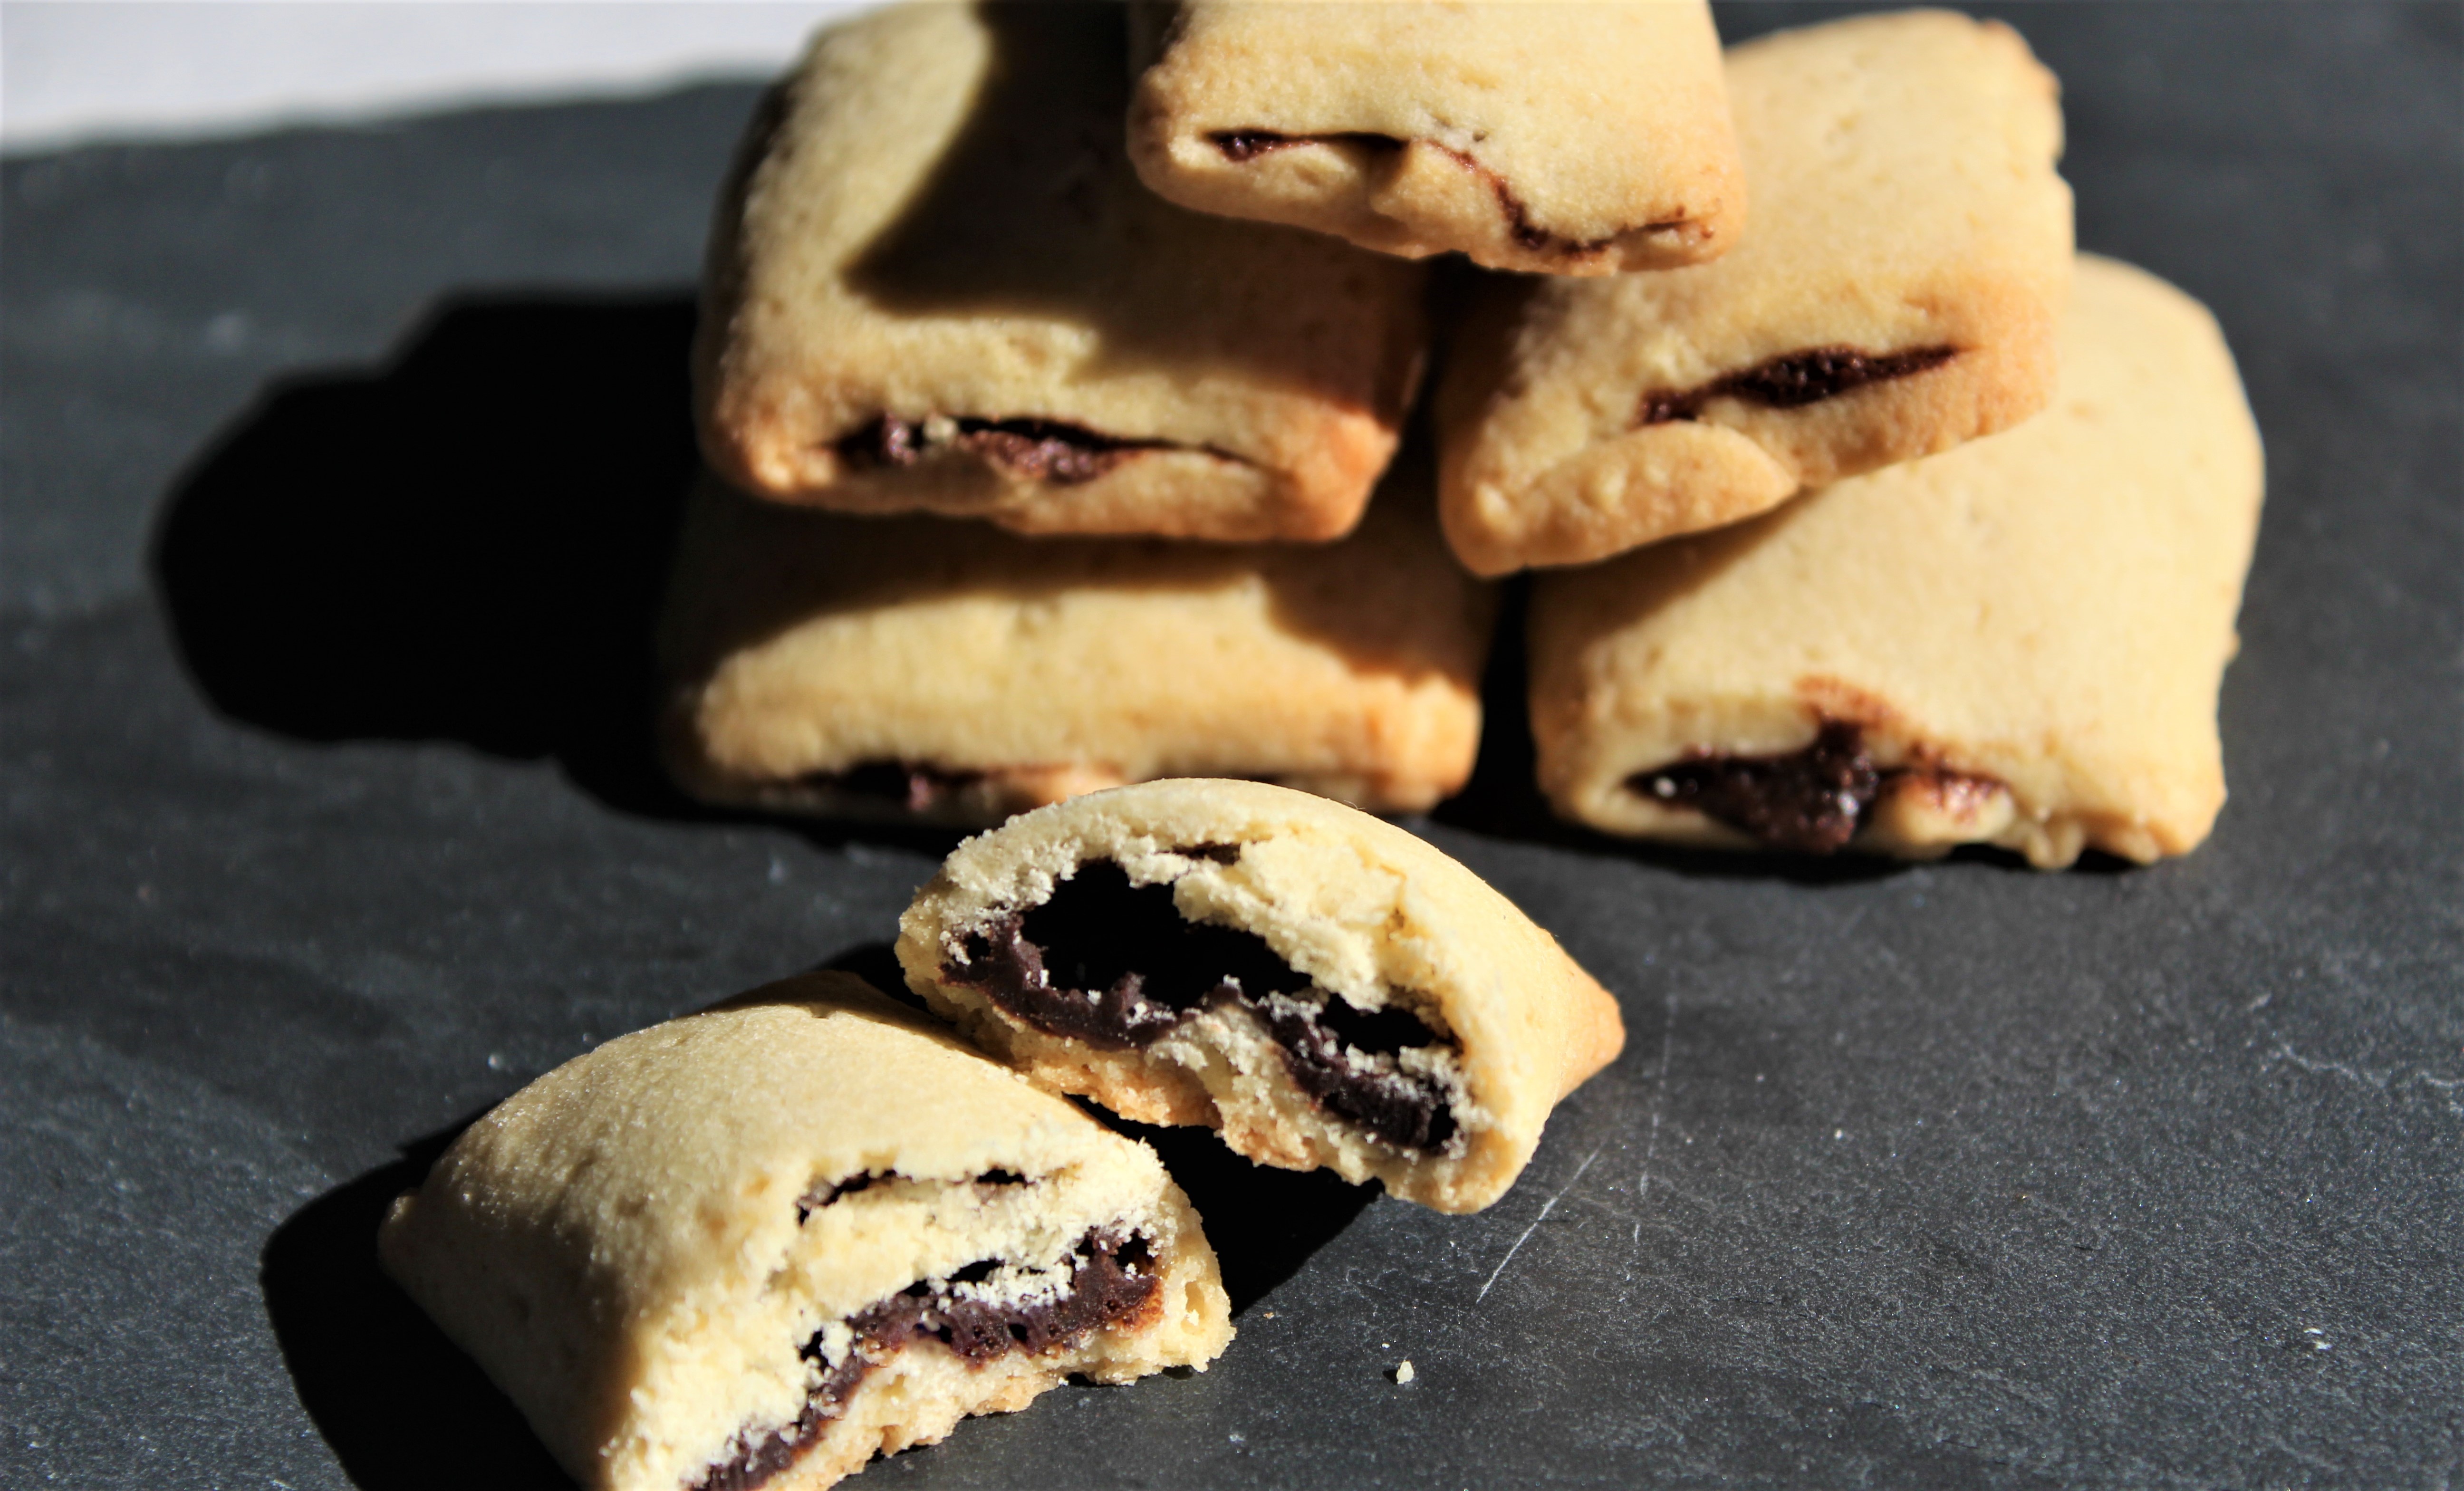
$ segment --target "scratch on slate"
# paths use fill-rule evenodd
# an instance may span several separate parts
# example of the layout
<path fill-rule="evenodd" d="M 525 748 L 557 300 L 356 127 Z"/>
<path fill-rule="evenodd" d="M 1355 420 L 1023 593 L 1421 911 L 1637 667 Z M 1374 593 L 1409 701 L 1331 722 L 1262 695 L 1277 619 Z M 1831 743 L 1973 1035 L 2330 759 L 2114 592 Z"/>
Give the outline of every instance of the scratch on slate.
<path fill-rule="evenodd" d="M 1655 1091 L 1637 1200 L 1639 1207 L 1647 1203 L 1651 1178 L 1651 1171 L 1664 1106 L 1666 1085 L 1670 1064 L 1676 999 L 1673 994 L 1665 998 L 1661 1056 L 1655 1085 Z M 1640 1224 L 1637 1222 L 1635 1239 L 1639 1243 Z"/>
<path fill-rule="evenodd" d="M 1533 1220 L 1517 1239 L 1475 1296 L 1476 1304 L 1484 1299 L 1527 1240 L 1546 1219 L 1559 1200 L 1573 1189 L 1598 1155 L 1600 1150 L 1596 1148 L 1577 1168 L 1566 1186 L 1546 1201 Z"/>
<path fill-rule="evenodd" d="M 2438 1089 L 2439 1097 L 2451 1112 L 2464 1118 L 2464 1105 L 2453 1096 L 2457 1088 L 2464 1085 L 2464 1078 L 2444 1078 L 2421 1068 L 2400 1077 L 2401 1064 L 2378 1070 L 2343 1062 L 2323 1060 L 2304 1055 L 2288 1042 L 2279 1039 L 2275 1049 L 2260 1057 L 2262 1070 L 2285 1062 L 2309 1073 L 2335 1076 L 2387 1094 L 2416 1084 Z"/>
<path fill-rule="evenodd" d="M 2387 1087 L 2390 1072 L 2370 1072 L 2365 1068 L 2359 1069 L 2345 1063 L 2319 1060 L 2301 1055 L 2288 1042 L 2279 1042 L 2277 1050 L 2261 1060 L 2262 1066 L 2272 1065 L 2278 1062 L 2288 1062 L 2311 1073 L 2333 1073 L 2348 1080 L 2383 1090 Z"/>

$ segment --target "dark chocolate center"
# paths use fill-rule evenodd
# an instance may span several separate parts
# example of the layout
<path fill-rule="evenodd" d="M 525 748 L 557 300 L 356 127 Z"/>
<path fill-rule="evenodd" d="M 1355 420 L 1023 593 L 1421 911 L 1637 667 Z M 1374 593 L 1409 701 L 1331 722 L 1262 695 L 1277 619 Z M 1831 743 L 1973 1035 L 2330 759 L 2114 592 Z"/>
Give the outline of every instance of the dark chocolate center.
<path fill-rule="evenodd" d="M 1144 1048 L 1203 1007 L 1238 1003 L 1258 1019 L 1280 1047 L 1294 1082 L 1327 1110 L 1398 1150 L 1441 1150 L 1457 1131 L 1448 1100 L 1433 1080 L 1403 1070 L 1394 1059 L 1403 1049 L 1451 1045 L 1424 1022 L 1396 1006 L 1361 1011 L 1287 965 L 1261 937 L 1244 931 L 1183 918 L 1168 884 L 1133 886 L 1118 864 L 1100 859 L 1083 866 L 1042 905 L 1001 916 L 964 938 L 959 956 L 944 961 L 944 977 L 979 988 L 995 1004 L 1038 1030 L 1104 1049 Z M 1216 859 L 1229 845 L 1199 845 L 1182 853 Z"/>
<path fill-rule="evenodd" d="M 988 419 L 964 415 L 951 421 L 957 432 L 951 444 L 1022 476 L 1065 486 L 1091 481 L 1142 451 L 1174 448 L 1168 441 L 1113 437 L 1068 423 L 1037 418 Z M 855 470 L 913 466 L 931 452 L 924 421 L 900 419 L 885 414 L 834 443 L 840 457 Z"/>
<path fill-rule="evenodd" d="M 1798 408 L 1869 384 L 1903 378 L 1932 369 L 1957 357 L 1959 348 L 1935 346 L 1886 354 L 1871 354 L 1845 347 L 1816 348 L 1775 358 L 1693 389 L 1646 393 L 1639 403 L 1636 427 L 1695 419 L 1703 406 L 1716 397 L 1731 397 L 1775 408 Z"/>
<path fill-rule="evenodd" d="M 848 1399 L 871 1369 L 920 1339 L 935 1339 L 976 1366 L 1016 1350 L 1042 1355 L 1073 1346 L 1096 1329 L 1137 1315 L 1155 1296 L 1160 1281 L 1148 1239 L 1096 1231 L 1082 1239 L 1071 1258 L 1072 1279 L 1066 1290 L 1027 1305 L 996 1305 L 965 1297 L 957 1286 L 981 1281 L 1002 1266 L 998 1260 L 979 1261 L 941 1280 L 922 1281 L 848 1319 L 855 1344 L 836 1367 L 828 1366 L 819 1332 L 800 1349 L 801 1357 L 822 1371 L 797 1419 L 775 1430 L 745 1430 L 732 1442 L 728 1455 L 694 1484 L 694 1491 L 754 1491 L 794 1462 L 845 1410 Z"/>
<path fill-rule="evenodd" d="M 1796 752 L 1771 756 L 1695 755 L 1681 763 L 1633 775 L 1628 788 L 1654 800 L 1689 807 L 1775 847 L 1815 854 L 1831 854 L 1851 842 L 1871 807 L 1885 790 L 1908 777 L 1995 787 L 1990 778 L 1922 765 L 1879 768 L 1863 746 L 1861 727 L 1852 722 L 1825 719 L 1814 743 Z"/>

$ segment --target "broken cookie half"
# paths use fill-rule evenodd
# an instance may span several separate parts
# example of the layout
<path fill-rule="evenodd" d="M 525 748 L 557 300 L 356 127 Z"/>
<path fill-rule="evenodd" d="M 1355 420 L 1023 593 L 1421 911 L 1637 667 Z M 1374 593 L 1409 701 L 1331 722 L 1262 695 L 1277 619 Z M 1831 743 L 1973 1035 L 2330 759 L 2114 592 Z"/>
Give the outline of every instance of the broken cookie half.
<path fill-rule="evenodd" d="M 1404 830 L 1344 806 L 1285 788 L 1240 780 L 1177 779 L 1119 788 L 1032 812 L 960 846 L 902 917 L 898 954 L 912 986 L 979 1045 L 1048 1087 L 1083 1095 L 1141 1123 L 1214 1126 L 1236 1152 L 1285 1169 L 1331 1168 L 1355 1183 L 1376 1177 L 1396 1195 L 1447 1212 L 1478 1211 L 1506 1192 L 1529 1158 L 1554 1104 L 1617 1055 L 1624 1036 L 1616 1001 L 1540 928 L 1463 866 Z"/>
<path fill-rule="evenodd" d="M 847 975 L 821 973 L 614 1041 L 538 1080 L 473 1125 L 394 1209 L 379 1239 L 385 1268 L 512 1399 L 562 1465 L 588 1491 L 740 1491 L 825 1487 L 881 1453 L 941 1439 L 963 1415 L 1019 1409 L 1072 1372 L 1120 1382 L 1176 1366 L 1203 1368 L 1230 1340 L 1229 1305 L 1197 1217 L 1153 1153 L 975 1054 Z"/>

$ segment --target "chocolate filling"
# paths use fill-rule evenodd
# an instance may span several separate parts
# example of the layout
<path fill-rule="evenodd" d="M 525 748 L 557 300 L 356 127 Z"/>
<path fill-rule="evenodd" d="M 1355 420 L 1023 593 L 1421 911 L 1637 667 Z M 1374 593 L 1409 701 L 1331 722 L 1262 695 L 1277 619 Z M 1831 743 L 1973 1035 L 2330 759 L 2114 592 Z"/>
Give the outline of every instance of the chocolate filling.
<path fill-rule="evenodd" d="M 1873 803 L 1888 789 L 1910 778 L 1988 789 L 2000 786 L 1987 778 L 1924 765 L 1879 768 L 1864 748 L 1861 728 L 1853 722 L 1826 719 L 1812 745 L 1793 753 L 1762 756 L 1695 754 L 1680 764 L 1634 774 L 1628 780 L 1629 789 L 1658 801 L 1689 807 L 1775 847 L 1826 856 L 1846 845 L 1857 833 Z"/>
<path fill-rule="evenodd" d="M 1429 143 L 1487 183 L 1507 221 L 1509 236 L 1525 250 L 1573 257 L 1584 257 L 1603 252 L 1631 228 L 1594 240 L 1578 240 L 1535 226 L 1528 207 L 1500 175 L 1465 152 Z M 1406 142 L 1388 135 L 1361 132 L 1293 135 L 1257 129 L 1214 131 L 1206 137 L 1228 160 L 1240 164 L 1280 149 L 1314 143 L 1347 144 L 1380 150 L 1400 150 Z M 1644 225 L 1643 230 L 1664 230 L 1683 226 L 1684 218 Z"/>
<path fill-rule="evenodd" d="M 1403 1069 L 1394 1058 L 1404 1049 L 1452 1045 L 1418 1018 L 1397 1007 L 1360 1011 L 1290 967 L 1253 932 L 1182 918 L 1168 884 L 1133 886 L 1118 864 L 1101 859 L 1083 866 L 1041 905 L 1001 916 L 967 936 L 941 971 L 950 981 L 977 986 L 999 1007 L 1039 1030 L 1103 1049 L 1142 1049 L 1203 1008 L 1230 1002 L 1249 1010 L 1278 1044 L 1294 1082 L 1327 1110 L 1399 1150 L 1441 1150 L 1458 1130 L 1445 1092 L 1431 1079 Z M 1198 858 L 1238 846 L 1207 844 L 1180 851 Z"/>
<path fill-rule="evenodd" d="M 1347 144 L 1380 150 L 1400 150 L 1404 142 L 1390 136 L 1366 132 L 1333 132 L 1318 134 L 1293 135 L 1257 129 L 1215 131 L 1206 137 L 1229 160 L 1240 164 L 1276 150 L 1309 144 Z"/>
<path fill-rule="evenodd" d="M 957 433 L 948 444 L 977 453 L 988 462 L 1023 477 L 1064 486 L 1092 481 L 1143 451 L 1174 448 L 1170 441 L 1112 437 L 1068 423 L 1036 418 L 988 419 L 964 415 L 950 421 Z M 933 450 L 924 421 L 900 419 L 885 414 L 835 442 L 834 449 L 851 470 L 914 466 Z"/>
<path fill-rule="evenodd" d="M 955 1286 L 980 1282 L 1002 1265 L 989 1259 L 955 1271 L 947 1280 L 920 1282 L 847 1320 L 855 1342 L 839 1365 L 828 1366 L 819 1332 L 800 1349 L 801 1357 L 822 1372 L 795 1421 L 775 1430 L 744 1430 L 731 1444 L 725 1457 L 695 1482 L 694 1491 L 754 1491 L 792 1464 L 845 1410 L 851 1395 L 871 1369 L 918 1340 L 934 1338 L 977 1367 L 1016 1350 L 1042 1355 L 1075 1345 L 1095 1329 L 1133 1317 L 1154 1299 L 1160 1280 L 1147 1238 L 1095 1231 L 1080 1241 L 1071 1258 L 1071 1283 L 1052 1297 L 1023 1305 L 997 1305 L 965 1297 Z"/>
<path fill-rule="evenodd" d="M 908 1178 L 894 1172 L 864 1172 L 833 1183 L 817 1182 L 796 1202 L 799 1225 L 808 1219 L 813 1212 L 831 1205 L 844 1196 L 865 1191 L 877 1184 L 890 1181 L 902 1181 Z M 1001 1187 L 1029 1184 L 1023 1175 L 996 1168 L 974 1178 L 972 1184 Z"/>
<path fill-rule="evenodd" d="M 1960 354 L 1954 346 L 1935 346 L 1886 354 L 1870 354 L 1844 347 L 1817 348 L 1772 359 L 1693 389 L 1646 393 L 1639 402 L 1635 422 L 1637 427 L 1695 419 L 1704 406 L 1716 397 L 1732 397 L 1775 408 L 1798 408 L 1869 384 L 1914 375 L 1940 366 Z"/>

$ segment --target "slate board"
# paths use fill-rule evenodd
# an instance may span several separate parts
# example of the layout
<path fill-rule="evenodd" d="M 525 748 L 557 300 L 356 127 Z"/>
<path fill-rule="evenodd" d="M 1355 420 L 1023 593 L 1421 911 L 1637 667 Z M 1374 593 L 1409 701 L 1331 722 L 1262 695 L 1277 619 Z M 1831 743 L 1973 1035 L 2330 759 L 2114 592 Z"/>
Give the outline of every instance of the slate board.
<path fill-rule="evenodd" d="M 2464 1300 L 2457 1155 L 2464 1137 L 2464 12 L 2441 7 L 2100 7 L 2008 11 L 2065 80 L 2082 243 L 2163 273 L 2218 310 L 2269 443 L 2270 500 L 2222 714 L 2233 800 L 2211 844 L 2180 864 L 2042 876 L 1984 855 L 1916 868 L 1666 855 L 1551 827 L 1526 787 L 1509 645 L 1477 787 L 1421 826 L 1551 927 L 1622 998 L 1633 1037 L 1621 1062 L 1565 1105 L 1522 1186 L 1484 1216 L 1454 1219 L 1174 1142 L 1242 1302 L 1240 1341 L 1210 1373 L 1117 1390 L 1073 1389 L 873 1468 L 865 1481 L 951 1485 L 2453 1485 L 2464 1457 Z M 941 848 L 934 837 L 792 826 L 693 811 L 662 786 L 640 750 L 638 640 L 687 451 L 678 356 L 708 200 L 752 91 L 714 86 L 636 103 L 484 111 L 223 143 L 80 149 L 0 167 L 0 1480 L 13 1486 L 536 1486 L 557 1477 L 502 1401 L 372 1271 L 367 1238 L 381 1206 L 467 1117 L 596 1041 L 822 960 L 879 971 L 894 916 Z M 1731 38 L 1820 11 L 1726 10 Z"/>

